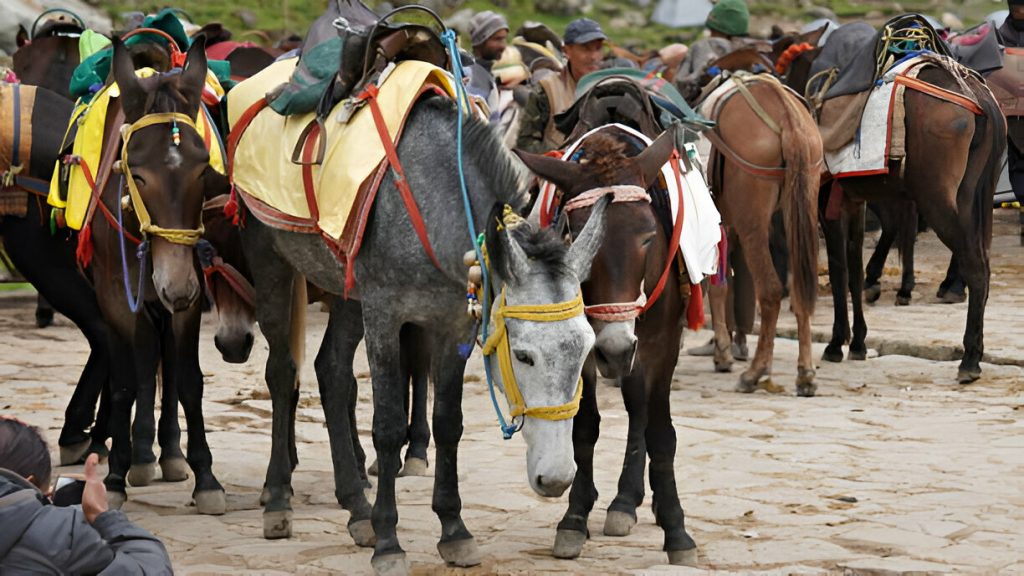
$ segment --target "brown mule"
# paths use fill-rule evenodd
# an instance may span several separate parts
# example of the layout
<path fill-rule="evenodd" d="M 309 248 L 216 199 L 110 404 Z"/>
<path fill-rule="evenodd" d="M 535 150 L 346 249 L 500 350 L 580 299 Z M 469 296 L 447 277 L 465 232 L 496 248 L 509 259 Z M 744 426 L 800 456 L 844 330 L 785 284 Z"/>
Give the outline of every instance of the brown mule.
<path fill-rule="evenodd" d="M 737 390 L 747 393 L 755 391 L 762 377 L 770 373 L 776 327 L 784 288 L 773 266 L 769 243 L 773 213 L 782 209 L 792 266 L 791 306 L 797 318 L 799 343 L 797 395 L 813 396 L 816 390 L 814 365 L 811 355 L 811 320 L 817 293 L 817 193 L 822 162 L 822 144 L 813 119 L 799 97 L 769 76 L 743 76 L 744 90 L 703 113 L 718 126 L 706 134 L 713 144 L 710 172 L 716 199 L 724 223 L 736 232 L 752 276 L 761 316 L 758 346 L 750 367 L 741 375 Z M 725 287 L 712 287 L 710 296 L 715 329 L 716 365 L 728 364 L 730 339 L 725 323 Z"/>

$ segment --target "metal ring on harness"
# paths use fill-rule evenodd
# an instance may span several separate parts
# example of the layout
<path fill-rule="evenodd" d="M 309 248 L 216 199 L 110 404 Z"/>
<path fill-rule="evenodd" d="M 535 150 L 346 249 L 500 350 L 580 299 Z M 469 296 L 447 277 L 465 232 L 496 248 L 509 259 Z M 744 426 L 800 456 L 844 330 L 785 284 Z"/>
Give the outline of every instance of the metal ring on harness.
<path fill-rule="evenodd" d="M 194 246 L 202 236 L 204 229 L 201 223 L 197 229 L 173 229 L 161 228 L 153 223 L 132 175 L 128 155 L 129 141 L 134 133 L 144 128 L 160 124 L 171 124 L 180 123 L 190 127 L 198 133 L 194 120 L 183 113 L 155 113 L 146 115 L 134 123 L 123 125 L 121 129 L 122 139 L 122 150 L 121 165 L 130 196 L 132 206 L 135 211 L 140 224 L 139 228 L 142 236 L 153 235 L 176 244 Z"/>

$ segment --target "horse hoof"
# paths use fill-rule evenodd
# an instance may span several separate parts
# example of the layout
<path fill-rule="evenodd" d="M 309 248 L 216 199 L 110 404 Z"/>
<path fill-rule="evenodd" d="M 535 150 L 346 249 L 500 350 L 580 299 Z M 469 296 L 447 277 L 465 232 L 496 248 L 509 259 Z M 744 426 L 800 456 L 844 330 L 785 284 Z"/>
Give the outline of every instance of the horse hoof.
<path fill-rule="evenodd" d="M 405 553 L 398 553 L 379 556 L 375 555 L 371 558 L 371 564 L 377 576 L 407 576 L 410 572 Z"/>
<path fill-rule="evenodd" d="M 107 496 L 108 508 L 112 510 L 119 510 L 127 500 L 126 493 L 107 490 Z"/>
<path fill-rule="evenodd" d="M 715 360 L 714 363 L 715 372 L 720 373 L 728 373 L 732 371 L 733 361 L 721 361 Z"/>
<path fill-rule="evenodd" d="M 844 358 L 843 353 L 841 348 L 832 348 L 831 346 L 826 348 L 823 354 L 822 359 L 825 361 L 831 362 L 838 363 L 842 362 Z"/>
<path fill-rule="evenodd" d="M 374 476 L 378 476 L 379 468 L 376 458 L 367 470 L 368 475 Z"/>
<path fill-rule="evenodd" d="M 849 360 L 854 361 L 865 361 L 867 358 L 867 350 L 855 350 L 851 348 L 849 351 L 848 356 Z"/>
<path fill-rule="evenodd" d="M 910 296 L 897 295 L 895 302 L 895 306 L 909 306 L 911 302 L 912 297 Z"/>
<path fill-rule="evenodd" d="M 553 551 L 553 556 L 562 559 L 574 559 L 580 556 L 587 537 L 585 533 L 573 530 L 557 530 Z"/>
<path fill-rule="evenodd" d="M 879 284 L 873 284 L 873 285 L 865 287 L 863 291 L 864 297 L 865 302 L 870 303 L 874 303 L 880 298 L 881 292 L 881 288 Z"/>
<path fill-rule="evenodd" d="M 41 329 L 53 325 L 54 313 L 53 309 L 37 309 L 35 314 L 36 326 Z"/>
<path fill-rule="evenodd" d="M 129 484 L 136 487 L 148 486 L 152 483 L 156 476 L 155 463 L 142 464 L 132 465 L 129 470 L 127 477 Z"/>
<path fill-rule="evenodd" d="M 693 548 L 688 550 L 672 550 L 668 551 L 668 556 L 670 564 L 683 566 L 696 567 L 698 562 L 697 548 Z"/>
<path fill-rule="evenodd" d="M 798 368 L 798 374 L 796 383 L 797 395 L 801 397 L 813 397 L 815 394 L 818 386 L 813 382 L 816 374 L 814 370 L 807 368 Z"/>
<path fill-rule="evenodd" d="M 264 539 L 280 539 L 291 538 L 292 534 L 292 520 L 293 514 L 292 510 L 281 510 L 279 511 L 266 511 L 263 513 L 264 535 Z"/>
<path fill-rule="evenodd" d="M 747 394 L 754 393 L 757 389 L 757 379 L 748 379 L 745 375 L 741 375 L 740 379 L 735 389 L 736 392 Z"/>
<path fill-rule="evenodd" d="M 428 476 L 427 470 L 429 465 L 425 459 L 415 457 L 411 457 L 406 459 L 405 463 L 399 474 L 400 477 L 413 476 Z"/>
<path fill-rule="evenodd" d="M 163 482 L 180 482 L 189 478 L 189 467 L 186 460 L 181 457 L 175 457 L 161 460 L 159 464 L 161 469 Z"/>
<path fill-rule="evenodd" d="M 439 542 L 437 548 L 441 556 L 448 564 L 460 567 L 470 567 L 480 565 L 482 560 L 478 547 L 474 538 L 469 538 L 446 542 Z"/>
<path fill-rule="evenodd" d="M 223 515 L 226 511 L 226 498 L 224 490 L 208 490 L 199 492 L 193 495 L 198 513 L 204 515 Z"/>
<path fill-rule="evenodd" d="M 73 445 L 60 447 L 60 466 L 66 466 L 79 464 L 83 463 L 92 441 L 88 439 Z"/>
<path fill-rule="evenodd" d="M 957 293 L 952 291 L 948 291 L 941 296 L 941 302 L 947 304 L 957 304 L 962 303 L 966 301 L 967 297 L 966 293 Z"/>
<path fill-rule="evenodd" d="M 351 522 L 348 526 L 348 531 L 354 542 L 357 546 L 371 548 L 375 546 L 376 542 L 376 536 L 372 526 L 371 520 L 367 519 Z"/>
<path fill-rule="evenodd" d="M 636 519 L 628 513 L 617 511 L 608 511 L 606 518 L 603 532 L 605 536 L 622 537 L 630 534 L 632 528 L 636 523 Z"/>
<path fill-rule="evenodd" d="M 966 369 L 960 368 L 958 372 L 957 380 L 959 384 L 969 384 L 974 382 L 981 377 L 981 372 L 980 368 L 976 369 Z"/>

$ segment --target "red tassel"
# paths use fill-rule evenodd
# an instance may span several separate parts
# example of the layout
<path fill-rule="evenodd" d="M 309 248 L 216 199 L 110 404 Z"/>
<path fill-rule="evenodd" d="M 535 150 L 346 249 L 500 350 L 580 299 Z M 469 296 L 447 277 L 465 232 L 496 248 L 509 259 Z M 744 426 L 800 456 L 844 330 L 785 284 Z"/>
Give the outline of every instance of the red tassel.
<path fill-rule="evenodd" d="M 687 307 L 687 320 L 689 329 L 695 331 L 703 327 L 705 323 L 704 305 L 701 285 L 699 284 L 691 284 L 691 289 L 690 296 Z"/>
<path fill-rule="evenodd" d="M 237 192 L 234 186 L 232 186 L 229 198 L 225 204 L 223 210 L 226 217 L 230 219 L 236 227 L 239 223 L 239 206 L 237 196 Z"/>
<path fill-rule="evenodd" d="M 79 265 L 82 269 L 87 268 L 91 262 L 93 254 L 93 248 L 91 228 L 91 224 L 86 224 L 79 233 L 78 242 L 76 249 L 76 258 Z"/>

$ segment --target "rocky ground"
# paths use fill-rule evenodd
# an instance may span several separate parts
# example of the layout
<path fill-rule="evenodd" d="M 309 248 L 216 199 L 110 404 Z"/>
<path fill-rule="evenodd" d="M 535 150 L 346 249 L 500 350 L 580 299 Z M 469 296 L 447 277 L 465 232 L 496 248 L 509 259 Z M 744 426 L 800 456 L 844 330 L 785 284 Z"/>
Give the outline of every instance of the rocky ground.
<path fill-rule="evenodd" d="M 600 388 L 603 428 L 598 450 L 597 482 L 601 497 L 590 523 L 592 537 L 579 561 L 554 560 L 549 551 L 566 499 L 546 500 L 535 496 L 526 483 L 524 441 L 501 439 L 475 357 L 467 374 L 465 401 L 466 429 L 460 456 L 464 518 L 482 548 L 484 565 L 465 571 L 445 568 L 435 549 L 439 525 L 430 508 L 431 478 L 399 478 L 399 533 L 416 574 L 661 573 L 838 573 L 887 575 L 957 572 L 981 574 L 1024 573 L 1024 353 L 1019 351 L 1024 293 L 1024 257 L 1013 212 L 999 210 L 993 252 L 992 292 L 987 315 L 986 343 L 991 359 L 980 382 L 964 387 L 955 384 L 955 348 L 962 335 L 966 304 L 941 305 L 932 298 L 948 254 L 929 233 L 919 242 L 918 287 L 912 307 L 893 306 L 896 270 L 889 270 L 881 302 L 867 310 L 873 351 L 867 362 L 820 365 L 817 398 L 794 398 L 796 342 L 782 339 L 776 344 L 775 381 L 786 393 L 741 395 L 732 391 L 737 374 L 713 374 L 711 360 L 682 355 L 675 376 L 672 409 L 680 442 L 676 471 L 689 530 L 700 545 L 700 571 L 666 567 L 661 534 L 646 503 L 631 536 L 615 539 L 601 534 L 605 508 L 613 496 L 628 423 L 616 388 Z M 190 503 L 191 481 L 129 489 L 128 516 L 162 537 L 180 574 L 368 574 L 370 551 L 353 545 L 345 529 L 347 514 L 334 502 L 329 452 L 310 359 L 304 367 L 297 434 L 301 461 L 295 475 L 295 537 L 286 541 L 264 541 L 258 497 L 269 452 L 269 406 L 262 377 L 267 348 L 260 340 L 249 362 L 238 366 L 222 363 L 206 330 L 200 355 L 207 376 L 206 413 L 216 472 L 228 491 L 228 513 L 219 517 L 198 517 Z M 31 296 L 15 294 L 0 298 L 0 410 L 41 426 L 55 446 L 65 404 L 88 352 L 84 340 L 64 318 L 45 330 L 34 329 Z M 364 355 L 358 355 L 361 437 L 371 454 L 369 376 Z M 827 296 L 821 299 L 813 327 L 820 336 L 828 333 L 831 313 Z M 322 335 L 326 316 L 312 308 L 308 344 L 312 348 Z M 689 336 L 687 346 L 705 342 L 705 332 Z"/>

